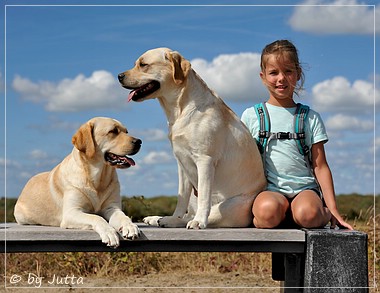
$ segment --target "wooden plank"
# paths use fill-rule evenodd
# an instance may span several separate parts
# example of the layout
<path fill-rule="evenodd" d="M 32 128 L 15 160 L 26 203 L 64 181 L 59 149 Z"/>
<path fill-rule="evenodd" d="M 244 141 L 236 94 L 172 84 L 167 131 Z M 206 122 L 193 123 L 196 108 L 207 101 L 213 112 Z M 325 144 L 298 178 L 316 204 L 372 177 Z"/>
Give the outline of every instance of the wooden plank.
<path fill-rule="evenodd" d="M 244 228 L 225 228 L 194 230 L 188 230 L 184 228 L 161 228 L 148 226 L 144 224 L 138 224 L 142 233 L 139 239 L 132 241 L 122 240 L 120 247 L 116 249 L 110 248 L 101 242 L 98 234 L 93 230 L 62 229 L 58 227 L 37 226 L 27 225 L 23 226 L 12 223 L 0 224 L 0 250 L 8 252 L 57 251 L 176 251 L 180 252 L 187 251 L 214 251 L 279 252 L 304 253 L 305 232 L 297 229 L 266 229 Z"/>
<path fill-rule="evenodd" d="M 186 240 L 196 240 L 203 241 L 207 240 L 214 241 L 222 240 L 233 241 L 269 241 L 292 242 L 305 242 L 305 231 L 294 229 L 267 229 L 245 228 L 220 228 L 196 230 L 181 228 L 160 228 L 138 223 L 138 225 L 143 235 L 136 241 L 153 240 L 171 241 Z M 0 241 L 4 241 L 6 236 L 8 240 L 22 240 L 26 241 L 41 240 L 100 240 L 99 234 L 92 230 L 68 229 L 63 229 L 59 227 L 28 225 L 19 225 L 15 223 L 9 223 L 5 224 L 0 224 Z"/>

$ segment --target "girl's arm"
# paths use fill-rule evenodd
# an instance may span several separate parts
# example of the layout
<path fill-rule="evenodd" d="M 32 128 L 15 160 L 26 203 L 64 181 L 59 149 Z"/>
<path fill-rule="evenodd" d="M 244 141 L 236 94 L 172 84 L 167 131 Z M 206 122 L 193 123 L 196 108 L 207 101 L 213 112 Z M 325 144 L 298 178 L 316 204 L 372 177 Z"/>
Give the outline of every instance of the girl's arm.
<path fill-rule="evenodd" d="M 336 205 L 335 194 L 332 175 L 326 159 L 324 147 L 324 142 L 320 142 L 312 145 L 312 162 L 315 175 L 319 183 L 325 202 L 333 217 L 331 221 L 333 226 L 335 226 L 335 219 L 340 225 L 352 230 L 353 230 L 352 226 L 343 220 L 343 219 L 339 213 Z"/>

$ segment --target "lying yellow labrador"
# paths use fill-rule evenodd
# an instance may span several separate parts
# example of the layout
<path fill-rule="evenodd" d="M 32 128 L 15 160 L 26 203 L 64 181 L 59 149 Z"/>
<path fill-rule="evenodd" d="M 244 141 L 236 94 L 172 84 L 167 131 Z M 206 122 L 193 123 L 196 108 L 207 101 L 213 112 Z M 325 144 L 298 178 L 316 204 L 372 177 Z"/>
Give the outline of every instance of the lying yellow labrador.
<path fill-rule="evenodd" d="M 266 185 L 261 158 L 255 142 L 247 129 L 229 107 L 211 90 L 207 86 L 191 67 L 190 63 L 178 53 L 167 48 L 159 48 L 148 51 L 138 58 L 133 68 L 118 75 L 119 81 L 124 88 L 131 90 L 128 100 L 141 101 L 157 97 L 167 117 L 169 126 L 169 136 L 175 156 L 178 162 L 179 180 L 178 202 L 173 215 L 168 217 L 153 216 L 144 219 L 145 223 L 167 227 L 186 227 L 192 229 L 209 227 L 246 227 L 252 223 L 252 204 L 255 197 Z M 197 204 L 194 215 L 191 211 L 193 206 L 188 204 L 195 200 Z M 193 188 L 198 197 L 191 196 Z"/>
<path fill-rule="evenodd" d="M 140 149 L 142 141 L 128 135 L 127 129 L 118 121 L 110 118 L 96 117 L 81 126 L 72 139 L 74 147 L 71 153 L 58 165 L 50 172 L 41 173 L 31 178 L 24 188 L 16 204 L 14 214 L 18 224 L 37 224 L 69 228 L 93 229 L 100 235 L 102 242 L 113 247 L 119 246 L 119 232 L 123 238 L 134 239 L 139 236 L 139 228 L 121 211 L 120 186 L 115 168 L 128 168 L 135 165 L 135 161 L 127 156 L 136 154 Z"/>

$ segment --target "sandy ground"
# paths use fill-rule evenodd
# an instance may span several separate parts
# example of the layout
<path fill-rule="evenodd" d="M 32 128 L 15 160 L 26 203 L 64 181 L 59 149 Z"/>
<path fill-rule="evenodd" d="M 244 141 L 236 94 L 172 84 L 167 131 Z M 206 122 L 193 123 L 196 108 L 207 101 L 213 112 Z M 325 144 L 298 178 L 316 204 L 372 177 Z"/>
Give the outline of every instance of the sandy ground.
<path fill-rule="evenodd" d="M 50 285 L 48 282 L 52 282 L 52 280 L 42 280 L 42 286 L 36 290 L 37 284 L 29 284 L 25 281 L 19 283 L 13 287 L 8 284 L 4 292 L 73 292 L 77 293 L 94 292 L 98 293 L 105 292 L 109 292 L 111 288 L 117 289 L 117 292 L 134 292 L 139 293 L 148 292 L 146 293 L 155 292 L 185 293 L 200 292 L 263 292 L 280 292 L 280 283 L 262 276 L 235 273 L 213 274 L 206 274 L 198 273 L 191 275 L 185 275 L 180 273 L 164 274 L 151 274 L 141 277 L 128 277 L 124 279 L 107 279 L 85 278 L 82 280 L 67 279 L 68 283 L 75 283 L 75 285 Z M 57 286 L 61 286 L 64 288 L 57 288 Z"/>

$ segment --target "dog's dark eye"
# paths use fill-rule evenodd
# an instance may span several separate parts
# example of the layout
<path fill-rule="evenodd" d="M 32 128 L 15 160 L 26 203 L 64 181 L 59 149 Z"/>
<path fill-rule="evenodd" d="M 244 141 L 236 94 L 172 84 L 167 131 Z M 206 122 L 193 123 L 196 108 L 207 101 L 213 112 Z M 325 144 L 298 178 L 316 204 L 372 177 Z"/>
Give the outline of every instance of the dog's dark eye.
<path fill-rule="evenodd" d="M 119 133 L 119 129 L 116 127 L 109 131 L 110 134 L 118 134 Z"/>
<path fill-rule="evenodd" d="M 148 66 L 148 64 L 141 62 L 140 63 L 140 67 L 142 68 Z"/>

